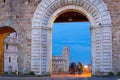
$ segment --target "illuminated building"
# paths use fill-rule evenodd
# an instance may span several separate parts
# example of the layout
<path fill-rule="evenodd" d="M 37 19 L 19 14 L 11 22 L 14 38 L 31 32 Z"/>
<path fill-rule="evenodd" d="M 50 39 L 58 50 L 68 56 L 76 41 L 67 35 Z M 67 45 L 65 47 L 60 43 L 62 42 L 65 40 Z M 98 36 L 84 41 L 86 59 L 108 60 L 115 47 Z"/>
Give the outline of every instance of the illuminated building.
<path fill-rule="evenodd" d="M 69 47 L 64 47 L 62 54 L 62 56 L 53 56 L 52 59 L 52 69 L 53 73 L 67 72 L 68 72 L 69 68 L 69 58 L 70 52 Z"/>

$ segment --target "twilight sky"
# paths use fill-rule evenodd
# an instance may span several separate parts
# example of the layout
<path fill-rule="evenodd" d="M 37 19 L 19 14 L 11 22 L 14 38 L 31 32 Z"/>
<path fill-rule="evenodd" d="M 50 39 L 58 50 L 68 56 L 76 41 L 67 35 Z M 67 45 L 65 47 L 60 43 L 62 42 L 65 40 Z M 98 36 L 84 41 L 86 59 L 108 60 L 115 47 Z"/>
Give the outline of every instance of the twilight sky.
<path fill-rule="evenodd" d="M 62 55 L 62 51 L 64 47 L 65 46 L 69 46 L 70 48 L 70 62 L 75 61 L 76 63 L 80 61 L 84 64 L 90 64 L 91 62 L 91 45 L 90 41 L 91 43 L 90 30 L 90 24 L 87 22 L 72 22 L 70 23 L 54 23 L 53 26 L 52 41 L 52 46 L 53 56 Z"/>

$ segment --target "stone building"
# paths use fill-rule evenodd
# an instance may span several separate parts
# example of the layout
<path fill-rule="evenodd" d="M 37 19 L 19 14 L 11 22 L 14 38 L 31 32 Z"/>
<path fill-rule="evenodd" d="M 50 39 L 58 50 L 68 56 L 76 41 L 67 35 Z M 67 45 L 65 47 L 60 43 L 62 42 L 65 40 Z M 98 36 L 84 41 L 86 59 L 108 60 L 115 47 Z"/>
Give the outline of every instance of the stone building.
<path fill-rule="evenodd" d="M 0 74 L 3 74 L 4 70 L 4 59 L 3 55 L 4 51 L 3 52 L 4 45 L 3 45 L 5 37 L 10 33 L 15 32 L 18 34 L 18 68 L 19 72 L 23 73 L 27 73 L 32 70 L 33 71 L 34 71 L 36 75 L 41 75 L 44 73 L 46 74 L 51 73 L 52 63 L 51 65 L 52 57 L 52 37 L 51 39 L 52 33 L 52 24 L 55 22 L 72 22 L 76 21 L 79 22 L 84 21 L 88 21 L 90 22 L 91 40 L 91 44 L 92 44 L 91 48 L 92 70 L 92 74 L 96 76 L 96 73 L 101 73 L 116 72 L 114 73 L 120 72 L 120 52 L 119 48 L 120 38 L 119 36 L 120 32 L 120 8 L 119 3 L 120 5 L 120 0 L 0 0 Z"/>
<path fill-rule="evenodd" d="M 70 52 L 69 47 L 64 47 L 62 54 L 62 56 L 53 56 L 52 59 L 52 73 L 55 74 L 62 72 L 64 73 L 68 72 L 69 68 L 69 60 Z"/>
<path fill-rule="evenodd" d="M 18 64 L 17 59 L 18 61 L 18 56 L 17 43 L 17 34 L 15 33 L 11 33 L 11 34 L 7 36 L 4 42 L 4 72 L 16 72 L 14 71 L 18 70 Z"/>

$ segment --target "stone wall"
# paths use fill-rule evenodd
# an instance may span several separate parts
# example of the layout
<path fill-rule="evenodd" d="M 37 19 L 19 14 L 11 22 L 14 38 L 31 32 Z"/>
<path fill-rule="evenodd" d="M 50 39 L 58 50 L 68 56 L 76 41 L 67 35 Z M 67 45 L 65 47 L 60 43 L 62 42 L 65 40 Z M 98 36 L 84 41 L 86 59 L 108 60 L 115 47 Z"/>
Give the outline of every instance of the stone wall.
<path fill-rule="evenodd" d="M 18 36 L 18 46 L 19 58 L 18 56 L 19 60 L 18 58 L 19 64 L 19 71 L 22 72 L 29 72 L 31 68 L 30 65 L 31 67 L 31 23 L 33 15 L 37 6 L 40 2 L 40 0 L 0 0 L 0 27 L 7 26 L 12 27 L 17 32 Z"/>
<path fill-rule="evenodd" d="M 91 24 L 91 33 L 92 54 L 91 52 L 92 60 L 92 74 L 96 75 L 97 72 L 107 73 L 112 71 L 112 51 L 111 28 L 111 20 L 110 15 L 108 11 L 107 7 L 102 0 L 86 0 L 88 1 L 82 0 L 53 0 L 47 1 L 43 0 L 39 5 L 37 8 L 36 13 L 35 11 L 32 23 L 32 56 L 31 60 L 32 58 L 31 66 L 32 64 L 32 69 L 35 73 L 42 74 L 42 69 L 40 64 L 42 64 L 43 63 L 38 64 L 34 63 L 38 61 L 41 62 L 42 62 L 42 58 L 40 58 L 40 57 L 36 59 L 36 56 L 40 56 L 45 53 L 41 46 L 42 42 L 43 43 L 42 39 L 43 39 L 46 41 L 45 39 L 49 40 L 43 45 L 47 45 L 47 54 L 49 54 L 48 56 L 53 53 L 49 52 L 51 51 L 49 47 L 51 43 L 50 30 L 48 35 L 48 28 L 49 28 L 53 27 L 51 25 L 56 18 L 61 14 L 70 10 L 82 13 L 88 18 Z M 41 44 L 37 44 L 36 45 L 36 40 L 39 43 Z M 45 38 L 44 37 L 44 35 L 49 36 Z M 37 52 L 36 53 L 36 48 L 37 48 Z M 43 33 L 40 35 L 38 34 Z M 48 58 L 47 62 L 49 60 Z M 39 46 L 41 47 L 37 47 L 38 46 Z M 107 50 L 106 48 L 107 46 Z"/>
<path fill-rule="evenodd" d="M 18 35 L 18 43 L 19 59 L 19 70 L 25 72 L 26 72 L 30 71 L 31 67 L 30 68 L 31 64 L 31 31 L 32 21 L 33 15 L 37 7 L 41 0 L 0 0 L 0 27 L 7 26 L 9 26 L 16 30 L 16 31 Z M 110 13 L 111 15 L 113 28 L 112 26 L 112 40 L 113 44 L 112 45 L 113 51 L 112 49 L 113 55 L 113 67 L 114 71 L 120 71 L 120 48 L 119 50 L 120 44 L 120 8 L 119 3 L 120 5 L 120 0 L 103 0 L 107 6 Z M 94 1 L 96 0 L 91 0 Z"/>
<path fill-rule="evenodd" d="M 110 13 L 111 15 L 113 28 L 112 26 L 112 43 L 113 41 L 112 45 L 113 59 L 113 70 L 116 72 L 120 72 L 120 0 L 104 0 L 104 1 L 108 7 Z"/>

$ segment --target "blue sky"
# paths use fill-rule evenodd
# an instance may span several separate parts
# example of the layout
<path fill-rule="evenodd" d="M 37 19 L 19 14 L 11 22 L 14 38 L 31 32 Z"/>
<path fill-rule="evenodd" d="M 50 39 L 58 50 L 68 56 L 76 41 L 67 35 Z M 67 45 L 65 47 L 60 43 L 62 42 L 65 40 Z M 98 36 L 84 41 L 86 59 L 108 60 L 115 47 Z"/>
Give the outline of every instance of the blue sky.
<path fill-rule="evenodd" d="M 90 64 L 91 62 L 91 42 L 90 44 L 91 40 L 90 31 L 90 26 L 89 22 L 72 22 L 70 23 L 54 23 L 53 25 L 52 40 L 52 52 L 53 56 L 62 55 L 62 51 L 64 47 L 65 46 L 69 46 L 70 48 L 70 62 L 75 61 L 76 63 L 80 61 L 84 64 Z"/>

